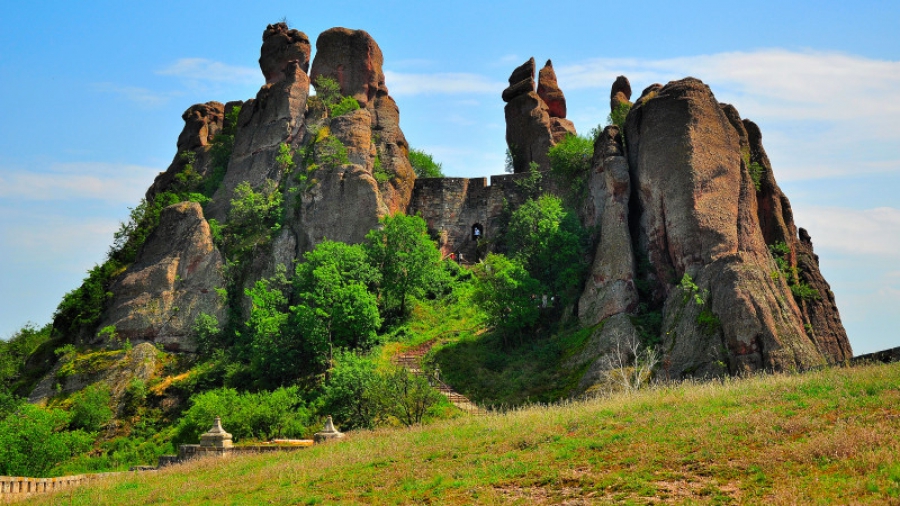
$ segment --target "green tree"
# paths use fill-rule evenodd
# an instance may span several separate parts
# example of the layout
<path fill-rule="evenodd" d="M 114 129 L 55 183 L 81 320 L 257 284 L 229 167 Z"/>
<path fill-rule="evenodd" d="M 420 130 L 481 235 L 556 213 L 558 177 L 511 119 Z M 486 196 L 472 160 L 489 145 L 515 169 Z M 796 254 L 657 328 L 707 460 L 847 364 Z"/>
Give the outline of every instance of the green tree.
<path fill-rule="evenodd" d="M 429 237 L 425 221 L 420 216 L 408 216 L 400 213 L 380 219 L 381 228 L 372 230 L 366 237 L 367 241 L 365 247 L 370 260 L 381 274 L 381 282 L 378 286 L 379 301 L 382 307 L 389 311 L 395 311 L 399 317 L 406 316 L 408 298 L 423 296 L 429 279 L 439 270 L 440 254 L 434 241 Z"/>
<path fill-rule="evenodd" d="M 594 140 L 588 137 L 570 134 L 548 151 L 551 171 L 566 177 L 569 180 L 573 195 L 580 196 L 586 191 L 593 152 L 593 146 Z"/>
<path fill-rule="evenodd" d="M 377 371 L 377 365 L 371 357 L 348 351 L 341 351 L 335 354 L 335 366 L 330 377 L 324 386 L 320 413 L 331 415 L 336 423 L 343 429 L 374 428 L 383 418 L 383 408 L 373 394 L 373 390 L 380 380 Z"/>
<path fill-rule="evenodd" d="M 433 156 L 421 150 L 415 149 L 409 149 L 408 158 L 417 177 L 418 178 L 440 178 L 445 177 L 442 170 L 442 164 L 434 161 Z"/>
<path fill-rule="evenodd" d="M 474 278 L 473 299 L 487 315 L 487 322 L 503 335 L 504 342 L 508 343 L 511 337 L 534 325 L 537 321 L 539 314 L 538 299 L 540 292 L 540 283 L 530 276 L 528 272 L 519 261 L 497 254 L 492 253 L 474 267 Z"/>
<path fill-rule="evenodd" d="M 505 241 L 512 256 L 520 260 L 530 274 L 552 295 L 569 296 L 581 283 L 586 266 L 585 255 L 587 244 L 587 235 L 574 214 L 565 210 L 560 199 L 551 195 L 545 195 L 535 200 L 528 200 L 512 214 Z"/>
<path fill-rule="evenodd" d="M 380 407 L 384 412 L 393 416 L 403 424 L 409 426 L 420 424 L 429 409 L 440 401 L 442 395 L 429 384 L 425 377 L 413 373 L 403 367 L 395 366 L 379 377 L 379 381 L 375 382 L 367 396 L 375 400 L 374 404 Z"/>

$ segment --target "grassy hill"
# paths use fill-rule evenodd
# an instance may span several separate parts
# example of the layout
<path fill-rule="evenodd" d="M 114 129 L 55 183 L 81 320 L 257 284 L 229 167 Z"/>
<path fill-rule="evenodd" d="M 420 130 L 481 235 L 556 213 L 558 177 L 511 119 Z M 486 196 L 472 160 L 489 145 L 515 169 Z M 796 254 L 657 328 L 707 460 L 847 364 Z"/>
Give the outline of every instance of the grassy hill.
<path fill-rule="evenodd" d="M 161 471 L 110 478 L 64 495 L 35 498 L 35 504 L 123 504 L 334 504 L 339 503 L 410 504 L 673 503 L 732 504 L 900 503 L 900 364 L 829 369 L 798 375 L 764 375 L 713 383 L 664 386 L 632 395 L 547 407 L 532 407 L 496 415 L 453 419 L 410 429 L 386 429 L 353 433 L 346 442 L 315 447 L 298 453 L 199 461 Z"/>

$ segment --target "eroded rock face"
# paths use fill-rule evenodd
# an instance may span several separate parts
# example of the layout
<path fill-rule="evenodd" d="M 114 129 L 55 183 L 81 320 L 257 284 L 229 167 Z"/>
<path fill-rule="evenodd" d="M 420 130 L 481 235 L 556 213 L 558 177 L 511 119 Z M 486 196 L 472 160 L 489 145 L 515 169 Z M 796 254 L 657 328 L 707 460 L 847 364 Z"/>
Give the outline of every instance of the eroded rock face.
<path fill-rule="evenodd" d="M 305 134 L 304 117 L 309 90 L 309 78 L 297 62 L 287 62 L 282 79 L 263 86 L 255 98 L 245 102 L 240 111 L 232 156 L 222 184 L 213 196 L 213 200 L 207 208 L 207 217 L 225 222 L 235 188 L 243 182 L 248 182 L 253 189 L 260 189 L 267 179 L 279 182 L 284 175 L 284 168 L 275 161 L 281 144 L 296 146 L 300 144 Z"/>
<path fill-rule="evenodd" d="M 136 260 L 110 287 L 113 297 L 99 327 L 114 326 L 119 340 L 129 339 L 132 343 L 147 342 L 159 343 L 174 351 L 193 351 L 196 345 L 192 336 L 192 327 L 197 317 L 202 313 L 214 315 L 222 325 L 226 320 L 225 307 L 215 290 L 226 285 L 221 273 L 222 257 L 213 244 L 209 226 L 198 203 L 184 202 L 163 209 L 159 224 L 139 252 Z"/>
<path fill-rule="evenodd" d="M 663 332 L 667 371 L 675 377 L 686 374 L 707 375 L 762 369 L 810 368 L 827 361 L 804 331 L 803 317 L 784 279 L 772 279 L 777 267 L 769 252 L 759 223 L 756 190 L 742 159 L 740 135 L 705 84 L 691 77 L 659 88 L 650 87 L 629 115 L 626 126 L 629 163 L 637 200 L 637 255 L 645 257 L 651 266 L 652 303 L 663 303 Z M 689 285 L 679 282 L 689 278 Z"/>
<path fill-rule="evenodd" d="M 550 169 L 547 153 L 550 148 L 570 134 L 576 134 L 574 124 L 565 118 L 565 102 L 561 91 L 556 83 L 555 76 L 549 61 L 543 72 L 545 88 L 544 92 L 552 101 L 555 112 L 551 113 L 551 108 L 535 89 L 534 73 L 536 68 L 533 57 L 529 61 L 515 69 L 509 79 L 510 86 L 502 93 L 502 98 L 507 103 L 504 109 L 507 129 L 506 134 L 507 144 L 513 159 L 514 173 L 528 172 L 532 162 L 537 164 L 539 170 L 545 171 Z"/>
<path fill-rule="evenodd" d="M 160 173 L 146 193 L 147 200 L 152 201 L 156 194 L 169 190 L 172 186 L 176 175 L 182 171 L 189 162 L 188 156 L 193 156 L 194 160 L 191 165 L 198 176 L 206 176 L 211 169 L 210 144 L 214 138 L 223 128 L 226 106 L 221 103 L 213 101 L 202 104 L 196 104 L 187 109 L 182 115 L 185 125 L 178 139 L 177 146 L 177 152 L 172 162 L 165 172 Z"/>
<path fill-rule="evenodd" d="M 306 34 L 298 30 L 288 28 L 286 23 L 269 24 L 262 36 L 263 43 L 259 60 L 260 67 L 268 84 L 276 82 L 284 78 L 288 62 L 295 62 L 304 72 L 308 72 L 309 68 L 311 49 L 310 41 Z"/>
<path fill-rule="evenodd" d="M 638 296 L 634 281 L 634 255 L 632 249 L 632 240 L 629 228 L 629 202 L 631 187 L 628 164 L 623 151 L 618 127 L 608 126 L 595 142 L 591 176 L 588 184 L 593 212 L 587 221 L 586 226 L 600 230 L 596 245 L 593 263 L 578 304 L 579 318 L 583 326 L 592 326 L 614 315 L 633 311 L 638 301 Z"/>
<path fill-rule="evenodd" d="M 316 53 L 311 72 L 312 83 L 322 75 L 335 79 L 339 83 L 342 95 L 351 96 L 359 102 L 361 107 L 366 107 L 373 101 L 380 90 L 384 89 L 383 56 L 379 46 L 366 31 L 335 27 L 320 34 L 316 42 Z"/>

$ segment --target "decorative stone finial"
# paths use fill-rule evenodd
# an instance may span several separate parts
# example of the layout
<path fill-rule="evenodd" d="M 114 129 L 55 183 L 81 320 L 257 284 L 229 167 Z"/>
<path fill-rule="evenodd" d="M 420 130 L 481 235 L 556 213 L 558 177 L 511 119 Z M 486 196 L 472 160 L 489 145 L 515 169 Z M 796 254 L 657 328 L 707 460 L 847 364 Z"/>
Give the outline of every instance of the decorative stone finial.
<path fill-rule="evenodd" d="M 323 431 L 315 433 L 313 438 L 316 443 L 320 443 L 335 439 L 339 439 L 344 437 L 344 434 L 338 431 L 334 426 L 332 418 L 329 414 L 326 420 Z"/>
<path fill-rule="evenodd" d="M 208 448 L 230 448 L 233 446 L 232 441 L 232 435 L 224 430 L 221 424 L 221 419 L 217 415 L 213 426 L 209 431 L 201 436 L 200 446 Z"/>

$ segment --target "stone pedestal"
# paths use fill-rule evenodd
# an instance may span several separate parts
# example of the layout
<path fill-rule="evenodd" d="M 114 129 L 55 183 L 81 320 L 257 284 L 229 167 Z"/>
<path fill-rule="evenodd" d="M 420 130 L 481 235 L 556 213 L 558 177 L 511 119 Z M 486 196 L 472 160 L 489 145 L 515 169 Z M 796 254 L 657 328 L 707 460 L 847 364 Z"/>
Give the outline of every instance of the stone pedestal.
<path fill-rule="evenodd" d="M 336 430 L 333 424 L 332 417 L 328 415 L 323 431 L 315 433 L 313 438 L 316 444 L 344 438 L 344 434 Z"/>
<path fill-rule="evenodd" d="M 222 427 L 220 417 L 216 417 L 214 425 L 209 431 L 201 436 L 200 447 L 203 449 L 228 449 L 233 447 L 232 435 L 226 432 Z"/>

